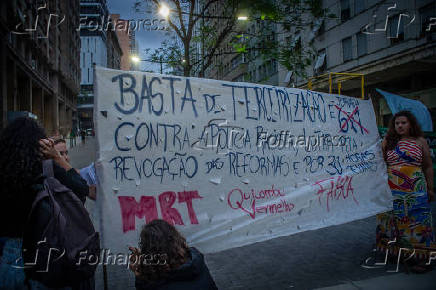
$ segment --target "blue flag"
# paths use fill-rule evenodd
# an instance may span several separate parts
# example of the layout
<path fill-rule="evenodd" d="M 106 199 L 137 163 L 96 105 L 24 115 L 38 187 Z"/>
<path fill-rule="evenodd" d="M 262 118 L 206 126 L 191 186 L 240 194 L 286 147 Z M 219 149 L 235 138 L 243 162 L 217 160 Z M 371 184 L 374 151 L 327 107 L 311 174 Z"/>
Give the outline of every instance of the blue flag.
<path fill-rule="evenodd" d="M 406 110 L 411 112 L 415 116 L 423 131 L 427 131 L 432 132 L 433 128 L 432 121 L 430 113 L 427 108 L 423 103 L 419 101 L 406 98 L 378 89 L 376 89 L 377 92 L 383 95 L 386 100 L 389 107 L 393 114 L 394 114 L 400 111 Z"/>

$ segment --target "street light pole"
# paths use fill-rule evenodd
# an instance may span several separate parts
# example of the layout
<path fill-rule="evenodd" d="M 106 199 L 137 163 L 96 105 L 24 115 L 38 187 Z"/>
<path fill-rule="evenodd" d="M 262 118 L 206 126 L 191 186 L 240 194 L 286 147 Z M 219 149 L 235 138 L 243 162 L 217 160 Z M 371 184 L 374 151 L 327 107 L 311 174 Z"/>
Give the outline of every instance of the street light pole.
<path fill-rule="evenodd" d="M 161 54 L 159 59 L 160 65 L 160 74 L 163 74 L 163 63 L 162 56 Z"/>

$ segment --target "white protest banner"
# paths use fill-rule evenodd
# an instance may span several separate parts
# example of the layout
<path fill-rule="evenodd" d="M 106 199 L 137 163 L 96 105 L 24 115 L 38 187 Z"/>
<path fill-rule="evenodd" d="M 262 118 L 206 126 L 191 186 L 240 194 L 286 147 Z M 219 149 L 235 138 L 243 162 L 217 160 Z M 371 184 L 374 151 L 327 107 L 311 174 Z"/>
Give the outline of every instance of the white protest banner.
<path fill-rule="evenodd" d="M 162 218 L 175 225 L 187 238 L 188 242 L 204 252 L 215 252 L 277 237 L 365 218 L 391 208 L 391 201 L 373 108 L 371 101 L 304 90 L 245 83 L 238 83 L 137 72 L 116 71 L 97 67 L 95 81 L 95 120 L 98 148 L 97 172 L 100 184 L 98 201 L 101 211 L 103 248 L 124 252 L 127 245 L 137 245 L 141 226 L 155 218 Z"/>

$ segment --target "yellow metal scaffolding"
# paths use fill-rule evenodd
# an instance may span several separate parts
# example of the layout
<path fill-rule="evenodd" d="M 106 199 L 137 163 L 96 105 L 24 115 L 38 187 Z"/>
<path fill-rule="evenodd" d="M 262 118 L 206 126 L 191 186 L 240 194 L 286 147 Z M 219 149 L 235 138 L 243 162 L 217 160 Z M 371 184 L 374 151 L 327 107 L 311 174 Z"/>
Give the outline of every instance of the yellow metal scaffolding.
<path fill-rule="evenodd" d="M 307 87 L 310 90 L 312 90 L 314 85 L 324 84 L 327 80 L 328 82 L 329 94 L 333 93 L 333 87 L 334 83 L 337 83 L 337 91 L 340 96 L 342 88 L 342 83 L 349 80 L 353 79 L 360 78 L 361 92 L 361 98 L 364 99 L 365 93 L 365 88 L 364 90 L 365 83 L 364 74 L 354 73 L 342 73 L 330 72 L 325 74 L 309 78 L 307 85 L 303 86 L 303 88 Z"/>

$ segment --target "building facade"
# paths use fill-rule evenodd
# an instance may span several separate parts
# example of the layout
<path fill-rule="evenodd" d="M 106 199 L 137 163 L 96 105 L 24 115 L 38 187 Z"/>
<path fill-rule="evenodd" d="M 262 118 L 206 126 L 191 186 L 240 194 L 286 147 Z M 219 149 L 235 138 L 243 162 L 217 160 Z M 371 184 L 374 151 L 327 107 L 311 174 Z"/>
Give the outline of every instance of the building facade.
<path fill-rule="evenodd" d="M 237 21 L 232 33 L 228 34 L 215 55 L 211 64 L 205 71 L 205 78 L 218 79 L 237 82 L 251 82 L 274 85 L 278 85 L 278 63 L 274 58 L 262 57 L 261 56 L 255 44 L 249 42 L 247 45 L 248 48 L 246 53 L 237 53 L 232 43 L 236 41 L 246 41 L 253 35 L 269 32 L 261 37 L 271 38 L 275 39 L 278 26 L 273 23 L 269 23 L 254 21 Z M 218 29 L 222 29 L 226 26 L 222 22 L 227 20 L 224 15 L 222 15 L 223 3 L 217 2 L 210 5 L 205 14 L 211 15 L 224 16 L 224 17 L 206 17 L 203 21 L 208 25 Z M 200 45 L 197 54 L 201 56 L 202 54 Z M 204 4 L 202 0 L 199 4 Z"/>
<path fill-rule="evenodd" d="M 107 39 L 109 14 L 107 7 L 106 0 L 80 0 L 80 26 L 81 50 L 80 58 L 81 76 L 81 87 L 77 105 L 79 118 L 79 126 L 81 130 L 94 129 L 93 120 L 94 97 L 93 93 L 94 75 L 94 65 L 107 67 L 108 61 L 108 56 Z"/>
<path fill-rule="evenodd" d="M 108 68 L 119 69 L 121 68 L 121 60 L 123 53 L 119 42 L 118 37 L 114 29 L 113 30 L 113 25 L 111 24 L 107 34 L 107 66 Z"/>
<path fill-rule="evenodd" d="M 3 40 L 0 44 L 0 65 L 1 71 L 0 78 L 1 110 L 0 127 L 5 127 L 10 120 L 19 115 L 35 116 L 50 136 L 59 133 L 65 136 L 77 126 L 77 116 L 76 101 L 79 90 L 80 78 L 80 42 L 79 33 L 75 30 L 79 25 L 79 1 L 54 0 L 48 1 L 36 1 L 15 0 L 0 2 L 0 32 Z"/>
<path fill-rule="evenodd" d="M 302 87 L 307 88 L 308 80 L 315 76 L 317 81 L 312 89 L 326 92 L 329 90 L 327 78 L 318 78 L 328 72 L 364 74 L 365 80 L 365 97 L 372 99 L 379 126 L 386 126 L 391 114 L 382 96 L 376 92 L 377 88 L 396 94 L 422 101 L 429 109 L 433 119 L 436 120 L 436 80 L 433 76 L 436 69 L 436 9 L 434 0 L 418 0 L 414 1 L 400 0 L 393 3 L 380 0 L 322 0 L 322 5 L 330 16 L 322 20 L 314 18 L 309 14 L 302 17 L 309 24 L 304 27 L 285 32 L 281 24 L 267 24 L 267 21 L 239 23 L 236 27 L 236 32 L 229 36 L 223 43 L 211 66 L 206 71 L 206 77 L 231 81 L 244 81 L 281 86 Z M 265 36 L 280 42 L 312 49 L 315 55 L 303 73 L 288 70 L 279 64 L 274 59 L 260 58 L 255 47 L 248 45 L 247 54 L 233 54 L 230 40 L 237 35 L 244 41 L 244 33 L 248 35 L 270 34 Z M 340 94 L 361 97 L 361 80 L 357 79 L 343 82 Z M 219 15 L 220 3 L 209 7 L 208 15 Z M 206 21 L 214 22 L 214 26 L 220 29 L 220 20 L 211 19 Z M 333 93 L 338 93 L 336 85 Z M 263 28 L 262 25 L 271 25 Z"/>
<path fill-rule="evenodd" d="M 130 57 L 134 56 L 140 58 L 141 58 L 141 56 L 139 52 L 140 50 L 138 41 L 136 39 L 136 35 L 135 31 L 130 31 L 129 34 L 129 41 Z M 140 70 L 140 62 L 131 61 L 131 58 L 130 60 L 130 70 L 136 70 L 136 71 Z"/>
<path fill-rule="evenodd" d="M 373 100 L 378 126 L 387 126 L 388 121 L 392 115 L 382 96 L 375 91 L 376 88 L 421 101 L 426 105 L 432 115 L 433 123 L 436 119 L 436 67 L 436 0 L 419 0 L 415 1 L 399 0 L 394 3 L 377 0 L 323 0 L 323 7 L 337 15 L 337 19 L 330 19 L 324 22 L 321 31 L 315 36 L 314 44 L 317 54 L 312 66 L 307 69 L 307 75 L 312 76 L 318 76 L 328 72 L 362 73 L 365 77 L 365 97 Z M 341 94 L 346 95 L 360 97 L 361 93 L 361 85 L 360 80 L 343 82 Z M 327 81 L 322 81 L 312 88 L 327 92 Z M 307 83 L 307 79 L 294 78 L 292 82 L 301 87 Z"/>
<path fill-rule="evenodd" d="M 120 46 L 122 51 L 121 64 L 120 66 L 121 70 L 127 71 L 132 69 L 132 63 L 131 59 L 132 55 L 132 40 L 135 41 L 135 36 L 132 37 L 132 34 L 129 29 L 129 20 L 120 19 L 120 14 L 111 14 L 111 19 L 113 24 L 115 28 L 115 32 L 119 41 Z M 133 51 L 136 52 L 136 50 Z"/>

